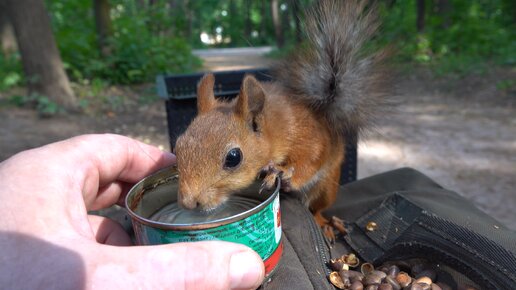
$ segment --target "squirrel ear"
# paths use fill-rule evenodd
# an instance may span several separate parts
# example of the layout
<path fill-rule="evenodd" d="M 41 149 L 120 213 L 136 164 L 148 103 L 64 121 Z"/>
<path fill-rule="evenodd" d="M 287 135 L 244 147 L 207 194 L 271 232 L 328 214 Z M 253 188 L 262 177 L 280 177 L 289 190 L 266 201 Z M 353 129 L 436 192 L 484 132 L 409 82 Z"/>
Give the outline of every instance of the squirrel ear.
<path fill-rule="evenodd" d="M 217 102 L 214 96 L 214 78 L 213 74 L 206 74 L 200 81 L 197 88 L 197 103 L 198 115 L 209 111 L 216 106 Z"/>
<path fill-rule="evenodd" d="M 241 87 L 237 102 L 235 109 L 235 112 L 243 118 L 247 120 L 252 121 L 256 116 L 262 112 L 264 106 L 265 98 L 265 94 L 261 85 L 253 76 L 247 75 L 244 79 Z"/>

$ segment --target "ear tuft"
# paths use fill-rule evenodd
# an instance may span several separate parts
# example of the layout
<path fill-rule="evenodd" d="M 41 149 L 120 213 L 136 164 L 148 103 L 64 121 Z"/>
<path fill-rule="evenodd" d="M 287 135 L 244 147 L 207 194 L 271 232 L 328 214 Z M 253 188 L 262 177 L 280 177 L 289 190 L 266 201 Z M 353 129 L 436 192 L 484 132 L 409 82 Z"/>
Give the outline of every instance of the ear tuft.
<path fill-rule="evenodd" d="M 247 75 L 244 79 L 241 87 L 240 92 L 237 103 L 235 109 L 237 114 L 241 116 L 242 118 L 251 122 L 257 117 L 257 115 L 261 114 L 264 106 L 265 100 L 265 94 L 261 85 L 253 76 Z"/>
<path fill-rule="evenodd" d="M 205 74 L 199 82 L 197 89 L 197 104 L 198 114 L 202 114 L 211 110 L 216 106 L 217 102 L 214 96 L 214 84 L 215 80 L 213 74 Z"/>

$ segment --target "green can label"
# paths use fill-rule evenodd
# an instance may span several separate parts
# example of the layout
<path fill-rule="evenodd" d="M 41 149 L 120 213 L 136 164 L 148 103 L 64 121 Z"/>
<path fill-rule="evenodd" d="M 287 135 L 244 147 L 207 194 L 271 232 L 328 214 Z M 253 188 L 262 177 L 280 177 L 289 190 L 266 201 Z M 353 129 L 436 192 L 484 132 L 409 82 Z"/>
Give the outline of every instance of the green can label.
<path fill-rule="evenodd" d="M 273 201 L 260 211 L 244 219 L 213 228 L 199 230 L 181 231 L 164 230 L 143 225 L 141 225 L 141 232 L 136 236 L 140 244 L 157 244 L 200 241 L 219 240 L 243 244 L 248 246 L 258 253 L 263 260 L 267 260 L 278 249 L 281 239 L 281 220 L 280 215 L 279 194 Z"/>

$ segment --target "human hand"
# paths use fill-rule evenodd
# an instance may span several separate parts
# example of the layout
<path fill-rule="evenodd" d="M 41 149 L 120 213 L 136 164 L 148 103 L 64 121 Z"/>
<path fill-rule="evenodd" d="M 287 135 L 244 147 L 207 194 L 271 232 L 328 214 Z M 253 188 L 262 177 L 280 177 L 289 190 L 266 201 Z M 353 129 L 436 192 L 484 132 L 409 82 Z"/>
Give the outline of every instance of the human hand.
<path fill-rule="evenodd" d="M 128 247 L 130 239 L 120 226 L 111 220 L 95 216 L 88 216 L 87 211 L 102 209 L 121 202 L 131 185 L 158 169 L 175 162 L 175 157 L 156 148 L 125 137 L 114 135 L 85 135 L 20 153 L 0 164 L 0 266 L 0 284 L 7 289 L 86 289 L 94 288 L 109 289 L 248 289 L 258 287 L 264 276 L 263 264 L 257 253 L 242 245 L 216 241 L 154 246 L 138 246 Z"/>

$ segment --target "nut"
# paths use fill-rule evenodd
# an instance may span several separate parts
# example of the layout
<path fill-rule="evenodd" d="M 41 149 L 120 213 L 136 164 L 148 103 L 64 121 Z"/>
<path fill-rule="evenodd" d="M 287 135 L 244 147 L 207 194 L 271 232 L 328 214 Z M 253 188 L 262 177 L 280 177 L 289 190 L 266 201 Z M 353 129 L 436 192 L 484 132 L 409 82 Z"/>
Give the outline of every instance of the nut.
<path fill-rule="evenodd" d="M 381 271 L 375 270 L 374 270 L 370 273 L 373 274 L 378 275 L 383 280 L 387 275 L 386 273 Z"/>
<path fill-rule="evenodd" d="M 376 222 L 372 221 L 371 221 L 367 223 L 366 228 L 367 231 L 371 232 L 376 230 L 378 226 Z"/>
<path fill-rule="evenodd" d="M 339 275 L 341 275 L 341 279 L 343 276 L 349 278 L 351 282 L 360 281 L 358 282 L 363 282 L 365 276 L 360 272 L 351 270 L 341 270 L 340 272 L 339 270 Z"/>
<path fill-rule="evenodd" d="M 390 276 L 386 276 L 385 281 L 385 282 L 389 283 L 392 287 L 393 290 L 400 290 L 401 288 L 401 287 L 398 282 L 394 278 Z"/>
<path fill-rule="evenodd" d="M 378 288 L 378 290 L 393 290 L 393 287 L 388 283 L 381 283 Z"/>
<path fill-rule="evenodd" d="M 340 277 L 342 282 L 343 282 L 344 287 L 348 288 L 351 284 L 351 279 L 350 275 L 349 270 L 342 270 L 338 272 L 338 273 Z"/>
<path fill-rule="evenodd" d="M 399 267 L 395 265 L 391 265 L 393 266 L 388 267 L 386 273 L 389 276 L 393 278 L 395 278 L 400 271 Z"/>
<path fill-rule="evenodd" d="M 360 263 L 360 262 L 358 258 L 355 254 L 351 253 L 352 254 L 344 255 L 340 258 L 347 264 L 351 267 L 357 267 Z"/>
<path fill-rule="evenodd" d="M 430 278 L 426 276 L 422 276 L 422 277 L 416 279 L 415 282 L 416 283 L 423 284 L 432 285 L 432 282 L 431 278 Z"/>
<path fill-rule="evenodd" d="M 352 290 L 363 290 L 364 288 L 363 284 L 359 281 L 355 281 L 350 285 L 349 289 Z"/>
<path fill-rule="evenodd" d="M 335 271 L 339 271 L 343 269 L 345 263 L 344 262 L 341 258 L 336 258 L 338 259 L 331 259 L 330 261 L 330 265 L 331 269 Z"/>
<path fill-rule="evenodd" d="M 412 283 L 411 287 L 409 288 L 412 290 L 431 290 L 431 286 L 429 284 L 423 283 Z"/>
<path fill-rule="evenodd" d="M 423 286 L 422 288 L 421 284 L 415 283 L 413 283 L 410 287 L 409 289 L 412 290 L 423 290 Z"/>
<path fill-rule="evenodd" d="M 401 287 L 403 288 L 408 286 L 411 284 L 412 280 L 412 278 L 405 272 L 401 272 L 396 276 L 396 280 L 400 286 Z"/>
<path fill-rule="evenodd" d="M 413 272 L 413 276 L 414 274 L 416 279 L 417 279 L 421 277 L 425 277 L 425 276 L 429 278 L 433 281 L 435 281 L 437 274 L 436 276 L 436 271 L 432 269 L 427 268 L 427 269 L 420 271 L 416 276 Z"/>
<path fill-rule="evenodd" d="M 370 272 L 374 271 L 375 268 L 374 267 L 371 263 L 363 263 L 361 267 L 361 273 L 365 275 L 369 274 Z"/>
<path fill-rule="evenodd" d="M 364 280 L 364 284 L 368 285 L 375 284 L 379 285 L 382 282 L 383 278 L 381 275 L 379 275 L 373 271 L 365 276 Z"/>
<path fill-rule="evenodd" d="M 345 286 L 341 278 L 337 272 L 332 272 L 331 274 L 330 272 L 329 278 L 330 282 L 336 287 L 340 289 L 345 289 Z"/>

